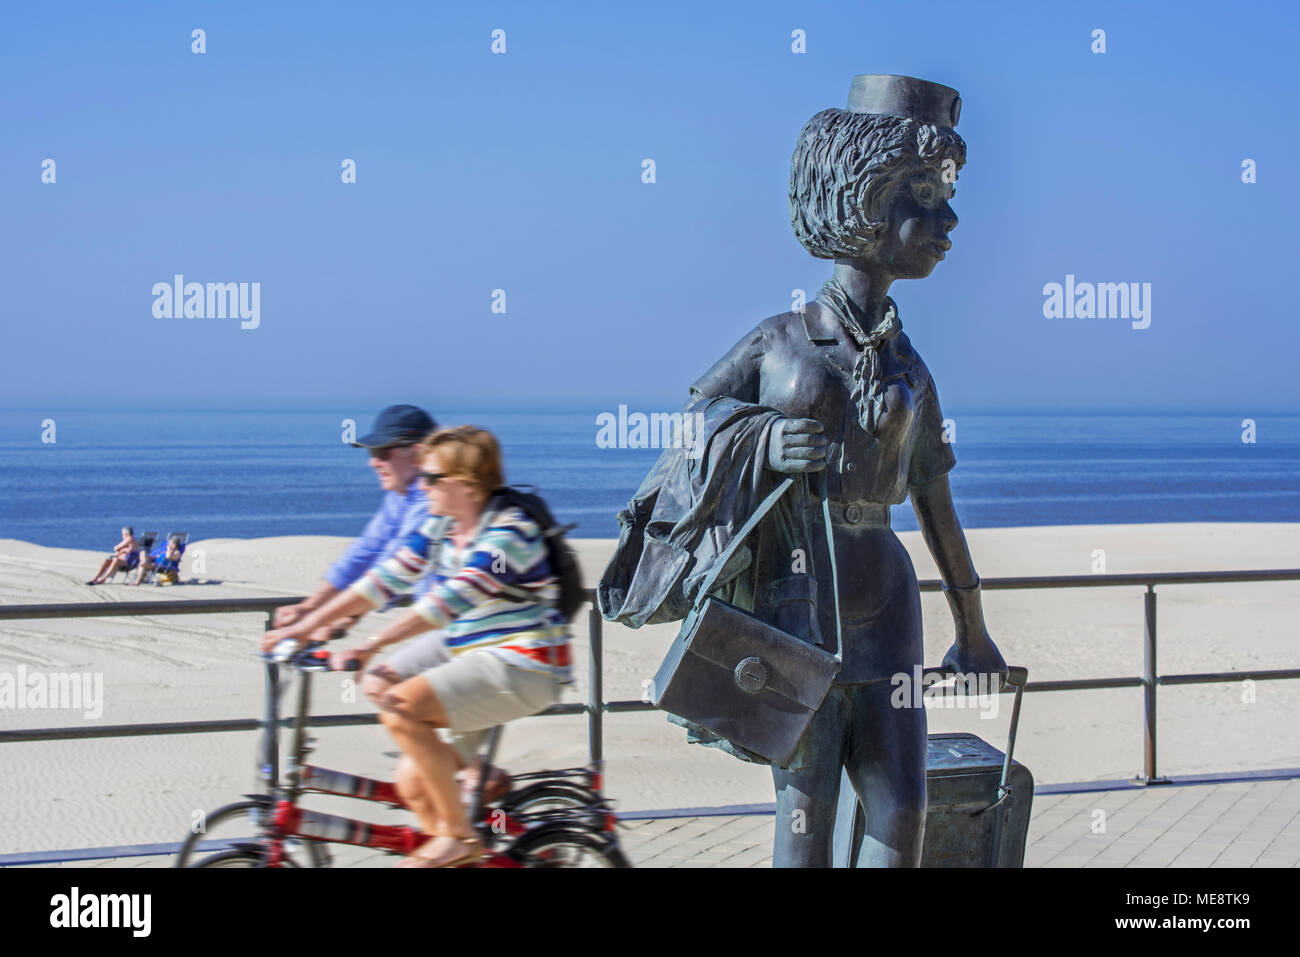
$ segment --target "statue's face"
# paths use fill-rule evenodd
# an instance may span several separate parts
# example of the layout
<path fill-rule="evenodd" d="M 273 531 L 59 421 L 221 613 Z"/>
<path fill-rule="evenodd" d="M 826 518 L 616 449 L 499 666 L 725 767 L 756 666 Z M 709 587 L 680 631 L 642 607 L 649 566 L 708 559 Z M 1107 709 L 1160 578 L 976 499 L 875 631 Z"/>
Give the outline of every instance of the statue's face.
<path fill-rule="evenodd" d="M 878 233 L 868 258 L 882 266 L 897 278 L 923 278 L 929 275 L 951 246 L 947 233 L 957 225 L 958 220 L 949 202 L 955 194 L 953 184 L 943 181 L 939 170 L 922 169 L 914 172 L 903 179 L 895 186 L 886 210 L 885 224 Z"/>

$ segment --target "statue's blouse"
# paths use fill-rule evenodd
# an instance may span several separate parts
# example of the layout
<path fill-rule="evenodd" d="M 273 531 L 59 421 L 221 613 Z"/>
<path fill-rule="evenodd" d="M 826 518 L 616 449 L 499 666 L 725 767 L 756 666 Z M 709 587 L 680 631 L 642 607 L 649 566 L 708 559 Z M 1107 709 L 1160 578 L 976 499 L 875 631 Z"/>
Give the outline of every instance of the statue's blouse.
<path fill-rule="evenodd" d="M 890 505 L 904 502 L 910 488 L 921 486 L 955 467 L 955 459 L 950 442 L 945 441 L 942 414 L 931 375 L 904 332 L 897 332 L 880 348 L 878 365 L 882 413 L 876 418 L 874 436 L 860 424 L 855 392 L 855 373 L 862 351 L 828 305 L 815 298 L 801 313 L 790 312 L 762 321 L 692 386 L 692 392 L 707 396 L 724 395 L 776 409 L 787 417 L 820 420 L 829 443 L 827 454 L 827 478 L 830 500 L 841 504 Z"/>

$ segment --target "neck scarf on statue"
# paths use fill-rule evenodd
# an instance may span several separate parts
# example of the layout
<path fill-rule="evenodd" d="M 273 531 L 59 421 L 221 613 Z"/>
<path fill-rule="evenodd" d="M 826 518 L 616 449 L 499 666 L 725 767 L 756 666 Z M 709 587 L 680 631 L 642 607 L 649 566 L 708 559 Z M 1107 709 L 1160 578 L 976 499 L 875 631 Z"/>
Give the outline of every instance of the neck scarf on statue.
<path fill-rule="evenodd" d="M 869 434 L 875 435 L 877 422 L 884 411 L 883 385 L 880 380 L 880 351 L 902 328 L 894 301 L 886 296 L 884 318 L 867 332 L 869 319 L 851 299 L 842 285 L 832 278 L 822 286 L 816 298 L 836 316 L 861 350 L 856 361 L 852 374 L 853 385 L 850 398 L 857 404 L 859 425 Z"/>

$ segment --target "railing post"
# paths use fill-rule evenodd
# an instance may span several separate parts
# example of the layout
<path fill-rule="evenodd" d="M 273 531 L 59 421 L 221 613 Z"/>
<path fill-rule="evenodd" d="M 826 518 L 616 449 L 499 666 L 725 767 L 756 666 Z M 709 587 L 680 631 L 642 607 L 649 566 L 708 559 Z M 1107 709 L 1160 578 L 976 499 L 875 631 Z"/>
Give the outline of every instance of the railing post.
<path fill-rule="evenodd" d="M 1144 598 L 1144 771 L 1141 781 L 1146 784 L 1167 783 L 1167 779 L 1158 777 L 1157 762 L 1157 605 L 1154 584 L 1148 583 Z"/>
<path fill-rule="evenodd" d="M 274 662 L 268 661 L 265 666 L 264 687 L 265 710 L 262 724 L 263 746 L 262 784 L 267 794 L 272 793 L 278 784 L 278 667 Z M 264 631 L 271 631 L 274 627 L 274 611 L 268 611 Z"/>
<path fill-rule="evenodd" d="M 588 713 L 589 735 L 589 760 L 599 769 L 603 762 L 603 641 L 602 619 L 594 599 L 589 612 L 589 690 Z"/>

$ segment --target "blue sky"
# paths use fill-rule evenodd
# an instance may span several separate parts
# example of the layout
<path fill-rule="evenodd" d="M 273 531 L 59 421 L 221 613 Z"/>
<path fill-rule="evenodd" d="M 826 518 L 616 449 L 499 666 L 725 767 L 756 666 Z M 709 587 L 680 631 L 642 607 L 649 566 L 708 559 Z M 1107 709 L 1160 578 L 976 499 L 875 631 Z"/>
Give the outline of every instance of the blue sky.
<path fill-rule="evenodd" d="M 894 284 L 904 326 L 935 376 L 946 413 L 1062 411 L 1276 413 L 1300 411 L 1294 292 L 1297 221 L 1296 4 L 900 3 L 407 4 L 46 4 L 13 6 L 0 36 L 0 162 L 3 407 L 333 407 L 416 400 L 433 407 L 678 405 L 689 383 L 760 319 L 788 310 L 795 287 L 813 294 L 831 270 L 795 242 L 785 206 L 790 154 L 801 126 L 820 109 L 842 105 L 854 73 L 904 73 L 958 88 L 969 161 L 960 178 L 954 248 L 929 279 Z M 152 286 L 179 273 L 191 281 L 261 283 L 260 324 L 154 318 Z M 1151 324 L 1043 317 L 1043 285 L 1076 281 L 1151 283 Z M 506 315 L 491 313 L 492 290 L 506 290 Z M 340 182 L 342 160 L 356 161 L 357 183 Z M 1257 183 L 1241 183 L 1243 159 L 1257 162 Z M 642 159 L 656 161 L 657 183 L 641 182 Z M 506 54 L 491 53 L 493 29 L 506 31 Z M 192 53 L 192 29 L 206 30 L 206 53 Z M 790 52 L 794 29 L 806 31 L 807 53 Z M 40 182 L 44 159 L 56 160 L 56 183 Z M 1096 28 L 1106 30 L 1106 53 L 1089 50 Z"/>

